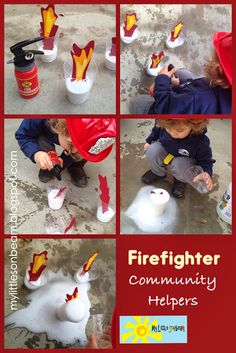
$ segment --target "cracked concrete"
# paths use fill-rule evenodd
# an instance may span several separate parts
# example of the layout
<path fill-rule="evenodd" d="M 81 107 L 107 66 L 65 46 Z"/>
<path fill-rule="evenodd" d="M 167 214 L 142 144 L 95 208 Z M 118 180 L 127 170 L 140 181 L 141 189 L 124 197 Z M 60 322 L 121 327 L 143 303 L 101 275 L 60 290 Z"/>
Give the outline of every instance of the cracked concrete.
<path fill-rule="evenodd" d="M 213 182 L 214 186 L 212 192 L 205 194 L 200 194 L 188 185 L 184 199 L 177 200 L 177 205 L 180 212 L 180 216 L 173 234 L 226 234 L 231 233 L 231 226 L 226 223 L 219 218 L 216 212 L 216 207 L 217 203 L 223 196 L 231 179 L 232 168 L 231 145 L 232 140 L 231 129 L 231 121 L 227 119 L 211 119 L 208 128 L 208 135 L 210 139 L 213 153 L 213 157 L 216 161 L 213 168 Z M 146 138 L 149 134 L 154 124 L 154 119 L 122 119 L 121 122 L 121 189 L 121 233 L 126 234 L 138 234 L 142 233 L 135 225 L 135 224 L 125 217 L 124 213 L 132 202 L 139 189 L 144 186 L 140 179 L 146 170 L 150 169 L 143 152 L 143 148 Z M 163 180 L 153 183 L 154 186 L 164 188 L 170 193 L 172 180 L 168 176 L 168 180 Z"/>
<path fill-rule="evenodd" d="M 136 12 L 138 18 L 139 38 L 131 44 L 127 45 L 121 42 L 121 81 L 120 85 L 121 95 L 121 113 L 126 114 L 130 113 L 130 104 L 138 94 L 147 94 L 147 88 L 153 83 L 153 78 L 147 76 L 146 71 L 147 58 L 150 54 L 164 50 L 166 61 L 179 68 L 184 67 L 193 72 L 195 76 L 199 77 L 203 75 L 203 63 L 210 55 L 212 48 L 212 43 L 211 39 L 215 31 L 231 31 L 232 11 L 231 5 L 185 5 L 163 5 L 157 4 L 155 5 L 121 5 L 121 23 L 123 23 L 125 18 L 126 13 Z M 165 41 L 173 26 L 180 21 L 184 21 L 184 31 L 186 38 L 185 43 L 180 47 L 173 49 L 167 49 L 165 46 Z"/>
<path fill-rule="evenodd" d="M 86 328 L 86 332 L 88 336 L 92 333 L 92 315 L 103 313 L 111 320 L 116 298 L 115 287 L 115 255 L 115 240 L 107 239 L 72 239 L 18 239 L 18 245 L 17 264 L 18 268 L 17 287 L 17 294 L 19 298 L 17 305 L 18 310 L 27 306 L 26 296 L 31 292 L 23 284 L 26 269 L 32 259 L 34 253 L 39 253 L 46 250 L 48 254 L 47 268 L 55 273 L 61 269 L 65 275 L 69 274 L 73 275 L 78 269 L 91 255 L 94 251 L 99 250 L 99 257 L 95 260 L 100 269 L 100 277 L 91 283 L 91 288 L 88 295 L 91 302 L 90 317 Z M 60 342 L 48 340 L 46 333 L 37 334 L 29 331 L 23 327 L 19 328 L 10 326 L 5 329 L 5 348 L 15 348 L 44 349 L 49 348 L 54 349 L 63 347 Z M 5 316 L 9 315 L 11 311 L 9 289 L 11 262 L 9 257 L 11 241 L 7 239 L 5 241 Z M 64 347 L 65 348 L 80 348 L 79 341 L 76 344 Z M 108 342 L 102 341 L 102 345 L 108 344 Z"/>
<path fill-rule="evenodd" d="M 15 132 L 20 125 L 21 119 L 5 119 L 5 233 L 10 235 L 11 219 L 10 211 L 11 209 L 11 152 L 16 151 L 18 178 L 17 183 L 19 206 L 17 211 L 18 221 L 18 234 L 45 234 L 45 224 L 51 221 L 52 217 L 59 219 L 64 217 L 67 226 L 74 215 L 78 223 L 74 228 L 74 233 L 85 234 L 114 234 L 116 230 L 115 221 L 115 217 L 108 223 L 102 223 L 97 220 L 96 215 L 97 207 L 100 193 L 99 186 L 98 174 L 106 176 L 110 190 L 111 199 L 110 204 L 115 211 L 115 145 L 107 159 L 99 163 L 87 163 L 84 168 L 89 180 L 86 188 L 78 188 L 72 184 L 70 184 L 63 206 L 60 210 L 54 211 L 49 208 L 47 200 L 47 190 L 50 185 L 50 182 L 46 184 L 40 182 L 38 178 L 38 171 L 37 166 L 24 156 L 20 149 L 14 136 Z M 62 178 L 64 181 L 71 180 L 65 169 L 62 173 Z"/>
<path fill-rule="evenodd" d="M 14 74 L 14 69 L 13 64 L 7 66 L 6 62 L 13 57 L 9 49 L 13 45 L 17 42 L 37 36 L 36 31 L 39 26 L 41 19 L 40 7 L 46 5 L 5 5 L 5 72 L 4 76 L 5 80 L 5 113 L 8 114 L 49 114 L 114 114 L 116 102 L 115 94 L 115 72 L 108 70 L 104 64 L 106 44 L 107 39 L 115 35 L 115 5 L 56 5 L 56 13 L 59 15 L 56 23 L 60 26 L 60 34 L 57 59 L 51 63 L 43 63 L 40 58 L 36 55 L 36 64 L 39 69 L 39 77 L 41 89 L 38 95 L 31 99 L 23 99 L 18 94 Z M 81 105 L 73 105 L 67 98 L 66 90 L 64 81 L 63 64 L 67 60 L 71 61 L 70 51 L 73 43 L 83 46 L 87 44 L 90 40 L 95 40 L 95 49 L 91 63 L 97 65 L 98 70 L 95 82 L 88 101 Z M 33 49 L 37 49 L 37 43 L 28 46 Z"/>

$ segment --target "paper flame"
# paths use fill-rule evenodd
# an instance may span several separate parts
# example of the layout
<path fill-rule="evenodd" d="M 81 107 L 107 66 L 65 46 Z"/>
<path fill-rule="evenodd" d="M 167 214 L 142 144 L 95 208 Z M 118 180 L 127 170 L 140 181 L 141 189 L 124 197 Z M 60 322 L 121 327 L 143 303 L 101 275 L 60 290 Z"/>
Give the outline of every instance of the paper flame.
<path fill-rule="evenodd" d="M 112 46 L 110 51 L 109 56 L 116 56 L 116 37 L 113 37 L 112 40 Z"/>
<path fill-rule="evenodd" d="M 81 48 L 74 43 L 72 47 L 71 54 L 73 61 L 72 78 L 75 80 L 82 80 L 86 78 L 86 72 L 90 63 L 94 50 L 94 41 L 90 41 L 84 48 Z"/>
<path fill-rule="evenodd" d="M 46 267 L 44 264 L 45 264 L 48 259 L 47 258 L 47 251 L 45 251 L 39 254 L 34 254 L 33 257 L 33 261 L 34 262 L 30 263 L 30 268 L 28 272 L 29 276 L 29 281 L 34 281 L 38 280 L 39 277 Z"/>
<path fill-rule="evenodd" d="M 184 25 L 183 22 L 179 22 L 174 28 L 171 32 L 171 36 L 170 40 L 172 41 L 176 40 L 179 36 L 182 29 Z"/>
<path fill-rule="evenodd" d="M 137 27 L 136 22 L 137 24 L 138 19 L 136 13 L 131 13 L 133 14 L 126 14 L 126 19 L 124 25 L 124 34 L 125 36 L 130 37 L 132 36 L 134 32 Z"/>
<path fill-rule="evenodd" d="M 46 8 L 41 7 L 41 10 L 42 22 L 40 22 L 41 29 L 41 33 L 40 33 L 44 38 L 43 42 L 44 46 L 43 48 L 46 50 L 52 50 L 54 46 L 54 38 L 58 29 L 58 27 L 55 23 L 58 17 L 58 16 L 55 11 L 55 6 L 53 5 L 48 5 L 48 7 Z"/>
<path fill-rule="evenodd" d="M 96 258 L 99 254 L 99 252 L 97 251 L 91 255 L 88 260 L 83 267 L 83 273 L 81 274 L 84 274 L 90 270 L 92 266 L 92 265 Z"/>
<path fill-rule="evenodd" d="M 78 298 L 78 287 L 75 287 L 74 291 L 72 295 L 68 294 L 66 294 L 66 303 L 67 303 L 73 300 Z"/>
<path fill-rule="evenodd" d="M 106 176 L 99 175 L 98 175 L 100 183 L 99 187 L 101 191 L 101 192 L 100 196 L 99 196 L 102 203 L 102 212 L 105 213 L 108 209 L 109 202 L 110 200 L 109 189 Z"/>
<path fill-rule="evenodd" d="M 157 68 L 157 67 L 159 64 L 164 58 L 164 52 L 162 51 L 157 55 L 154 53 L 152 56 L 151 61 L 152 59 L 151 68 Z"/>
<path fill-rule="evenodd" d="M 76 216 L 72 217 L 71 221 L 67 227 L 65 228 L 64 233 L 65 235 L 76 223 L 76 217 L 74 217 Z"/>

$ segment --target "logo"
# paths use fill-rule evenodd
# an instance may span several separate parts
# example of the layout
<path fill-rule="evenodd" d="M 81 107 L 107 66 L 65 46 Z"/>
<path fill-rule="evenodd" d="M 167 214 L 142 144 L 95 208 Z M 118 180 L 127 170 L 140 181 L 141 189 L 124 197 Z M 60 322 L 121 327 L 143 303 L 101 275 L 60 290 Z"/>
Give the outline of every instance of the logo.
<path fill-rule="evenodd" d="M 22 83 L 22 86 L 25 88 L 30 88 L 32 85 L 32 83 L 28 81 L 26 81 Z"/>
<path fill-rule="evenodd" d="M 178 152 L 179 154 L 185 156 L 189 156 L 190 155 L 188 151 L 184 149 L 179 149 Z"/>
<path fill-rule="evenodd" d="M 120 316 L 120 344 L 149 344 L 172 343 L 187 343 L 187 316 Z"/>

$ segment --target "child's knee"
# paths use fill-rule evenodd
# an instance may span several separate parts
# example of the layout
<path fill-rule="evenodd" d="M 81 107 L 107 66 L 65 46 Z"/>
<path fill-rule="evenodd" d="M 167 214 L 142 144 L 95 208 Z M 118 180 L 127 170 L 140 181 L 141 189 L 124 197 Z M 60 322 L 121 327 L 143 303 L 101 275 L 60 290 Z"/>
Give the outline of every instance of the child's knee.
<path fill-rule="evenodd" d="M 185 173 L 187 169 L 193 165 L 194 165 L 194 163 L 192 159 L 184 157 L 176 157 L 172 160 L 171 164 L 171 168 L 173 176 L 177 179 L 184 181 L 185 179 Z"/>

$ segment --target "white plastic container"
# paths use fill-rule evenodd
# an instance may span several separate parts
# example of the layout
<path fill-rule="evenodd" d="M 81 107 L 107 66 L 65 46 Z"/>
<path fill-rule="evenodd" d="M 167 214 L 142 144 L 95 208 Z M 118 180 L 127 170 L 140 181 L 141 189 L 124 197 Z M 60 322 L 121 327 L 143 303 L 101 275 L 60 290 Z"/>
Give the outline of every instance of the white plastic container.
<path fill-rule="evenodd" d="M 112 47 L 112 38 L 108 38 L 106 42 L 105 60 L 105 66 L 110 70 L 115 71 L 116 69 L 116 55 L 110 55 Z"/>
<path fill-rule="evenodd" d="M 97 71 L 95 64 L 92 69 L 89 67 L 86 74 L 86 78 L 83 80 L 74 80 L 71 75 L 72 73 L 72 65 L 68 63 L 64 63 L 64 67 L 63 65 L 64 71 L 65 82 L 67 93 L 67 94 L 69 101 L 73 104 L 78 105 L 82 104 L 88 100 L 96 75 L 96 69 Z"/>
<path fill-rule="evenodd" d="M 60 193 L 60 188 L 53 187 L 49 187 L 48 190 L 48 204 L 50 208 L 54 210 L 58 210 L 61 209 L 62 206 L 66 195 L 67 188 L 58 195 L 59 191 Z"/>
<path fill-rule="evenodd" d="M 203 171 L 202 167 L 198 165 L 196 165 L 189 167 L 185 172 L 184 177 L 184 181 L 188 183 L 200 193 L 206 193 L 209 191 L 207 187 L 205 179 L 203 175 L 198 181 L 194 181 L 194 180 L 198 175 L 203 173 Z"/>
<path fill-rule="evenodd" d="M 135 30 L 134 29 L 133 35 L 129 37 L 127 36 L 125 36 L 124 29 L 124 24 L 120 26 L 120 37 L 123 43 L 128 44 L 130 44 L 134 42 L 138 37 L 139 35 L 139 31 L 137 26 Z"/>
<path fill-rule="evenodd" d="M 96 279 L 100 276 L 100 268 L 96 261 L 95 263 L 93 263 L 91 268 L 90 269 L 90 270 L 85 273 L 84 274 L 83 267 L 83 266 L 79 268 L 79 270 L 75 273 L 74 278 L 75 282 L 82 284 L 92 281 Z"/>
<path fill-rule="evenodd" d="M 151 68 L 152 62 L 152 55 L 150 55 L 148 59 L 146 70 L 148 75 L 151 76 L 156 77 L 161 70 L 164 66 L 164 64 L 163 60 L 160 62 L 156 68 Z"/>
<path fill-rule="evenodd" d="M 150 199 L 152 203 L 153 211 L 153 212 L 156 216 L 160 216 L 164 211 L 170 198 L 170 196 L 168 192 L 165 189 L 157 188 L 150 191 Z"/>
<path fill-rule="evenodd" d="M 28 267 L 25 274 L 24 281 L 24 285 L 29 289 L 34 290 L 41 287 L 47 283 L 48 281 L 48 273 L 46 268 L 41 274 L 39 278 L 35 281 L 30 281 L 29 273 L 30 267 L 29 265 Z"/>
<path fill-rule="evenodd" d="M 185 36 L 183 32 L 181 32 L 179 36 L 173 41 L 169 40 L 171 39 L 171 33 L 168 37 L 166 41 L 166 45 L 168 49 L 169 48 L 172 49 L 180 46 L 184 44 L 185 40 Z"/>
<path fill-rule="evenodd" d="M 218 215 L 222 220 L 231 225 L 232 223 L 232 184 L 231 181 L 223 197 L 218 203 L 216 208 Z"/>
<path fill-rule="evenodd" d="M 67 321 L 75 323 L 77 323 L 81 321 L 85 318 L 86 313 L 86 309 L 84 303 L 78 298 L 76 298 L 69 301 L 59 305 L 56 311 L 56 315 L 59 320 L 63 321 Z"/>

